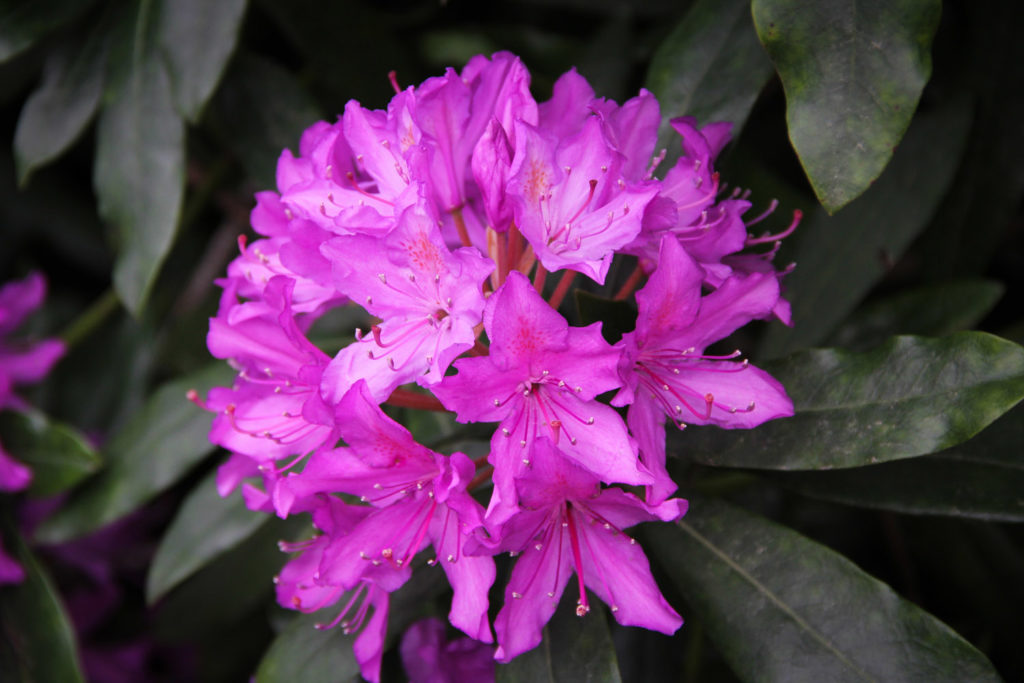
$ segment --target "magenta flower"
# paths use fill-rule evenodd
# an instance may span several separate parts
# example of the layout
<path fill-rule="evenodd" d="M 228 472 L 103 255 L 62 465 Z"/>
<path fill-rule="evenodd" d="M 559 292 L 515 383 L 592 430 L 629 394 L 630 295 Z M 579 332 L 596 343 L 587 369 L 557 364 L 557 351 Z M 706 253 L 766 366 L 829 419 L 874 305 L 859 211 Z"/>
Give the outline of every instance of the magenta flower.
<path fill-rule="evenodd" d="M 362 579 L 370 580 L 388 591 L 396 590 L 411 576 L 411 559 L 429 543 L 454 590 L 450 621 L 478 641 L 492 642 L 487 617 L 487 593 L 496 576 L 492 558 L 464 554 L 465 540 L 482 522 L 483 508 L 465 491 L 474 474 L 474 463 L 461 452 L 445 457 L 418 444 L 406 429 L 386 416 L 374 402 L 362 380 L 347 393 L 338 406 L 340 435 L 349 446 L 315 454 L 301 474 L 290 475 L 282 486 L 277 510 L 286 514 L 294 500 L 324 492 L 338 492 L 358 496 L 374 508 L 344 536 L 334 538 L 325 550 L 319 573 L 323 581 L 349 589 Z"/>
<path fill-rule="evenodd" d="M 323 393 L 330 400 L 338 400 L 356 380 L 364 379 L 378 403 L 384 401 L 397 386 L 414 381 L 427 385 L 438 382 L 454 358 L 473 346 L 476 336 L 474 328 L 481 320 L 484 304 L 481 284 L 494 267 L 475 250 L 463 248 L 450 253 L 435 222 L 411 207 L 403 213 L 392 232 L 381 238 L 359 235 L 335 238 L 323 245 L 322 252 L 335 266 L 335 286 L 384 321 L 336 356 L 325 371 Z"/>
<path fill-rule="evenodd" d="M 678 424 L 712 424 L 727 428 L 751 428 L 768 420 L 793 415 L 793 405 L 780 384 L 765 372 L 737 359 L 738 353 L 723 356 L 707 355 L 703 349 L 749 322 L 770 315 L 779 297 L 777 279 L 760 273 L 731 277 L 707 297 L 700 293 L 705 274 L 673 236 L 666 236 L 662 242 L 658 266 L 645 287 L 636 294 L 639 313 L 635 331 L 624 335 L 618 345 L 623 351 L 621 370 L 624 387 L 614 399 L 613 405 L 630 405 L 627 421 L 640 446 L 641 459 L 659 481 L 649 492 L 649 501 L 661 501 L 676 488 L 664 470 L 665 448 L 664 419 L 666 415 Z"/>
<path fill-rule="evenodd" d="M 239 486 L 249 508 L 283 516 L 310 511 L 318 536 L 284 548 L 297 553 L 277 579 L 279 603 L 306 613 L 341 604 L 326 626 L 361 632 L 354 647 L 365 677 L 377 680 L 390 594 L 409 580 L 417 554 L 430 552 L 454 589 L 448 621 L 476 641 L 492 642 L 487 596 L 496 574 L 493 554 L 519 552 L 495 625 L 502 662 L 536 645 L 572 573 L 579 579 L 578 614 L 589 611 L 587 588 L 608 604 L 618 622 L 672 633 L 683 623 L 657 590 L 644 553 L 622 530 L 643 521 L 675 521 L 687 510 L 665 468 L 665 420 L 743 428 L 793 412 L 785 392 L 769 375 L 734 358 L 706 355 L 705 348 L 754 318 L 788 316 L 771 256 L 742 251 L 785 236 L 748 237 L 745 196 L 719 197 L 721 184 L 711 164 L 728 140 L 730 125 L 674 120 L 684 153 L 663 181 L 652 176 L 664 155 L 654 151 L 661 114 L 655 97 L 645 90 L 622 104 L 600 98 L 574 69 L 559 77 L 550 100 L 538 104 L 529 92 L 530 76 L 517 57 L 503 51 L 403 90 L 391 75 L 395 95 L 385 110 L 369 110 L 353 100 L 336 123 L 318 122 L 303 135 L 297 156 L 286 150 L 278 161 L 277 192 L 260 193 L 251 221 L 261 239 L 241 242 L 207 341 L 214 356 L 229 359 L 240 371 L 234 387 L 211 390 L 206 407 L 217 412 L 210 439 L 233 452 L 217 473 L 222 495 Z M 601 284 L 624 253 L 640 261 L 615 292 L 620 301 L 637 292 L 637 327 L 613 347 L 602 338 L 600 324 L 574 328 L 558 311 L 580 273 Z M 431 451 L 381 409 L 383 402 L 402 409 L 449 410 L 458 422 L 496 422 L 486 459 Z M 478 666 L 488 647 L 443 645 L 442 625 L 411 629 L 402 654 L 429 681 L 489 677 L 494 669 Z M 374 321 L 331 358 L 305 336 L 322 315 L 341 305 L 359 306 Z M 648 487 L 646 502 L 614 486 L 619 484 Z M 472 495 L 490 491 L 487 511 Z M 619 390 L 610 406 L 602 395 Z M 628 407 L 625 421 L 613 406 Z"/>
<path fill-rule="evenodd" d="M 311 451 L 324 442 L 332 432 L 332 414 L 319 395 L 320 378 L 330 358 L 306 339 L 296 324 L 291 305 L 293 280 L 277 275 L 266 287 L 265 302 L 277 315 L 246 317 L 247 303 L 234 307 L 227 316 L 210 319 L 208 346 L 214 356 L 231 360 L 240 371 L 233 389 L 211 389 L 207 402 L 209 408 L 219 413 L 211 432 L 211 440 L 231 450 L 263 461 Z"/>
<path fill-rule="evenodd" d="M 23 280 L 8 283 L 0 287 L 0 410 L 9 408 L 22 409 L 28 406 L 12 392 L 15 386 L 40 381 L 65 352 L 64 342 L 54 339 L 31 342 L 12 340 L 8 338 L 29 314 L 40 306 L 45 296 L 46 284 L 42 274 L 32 273 Z M 28 467 L 14 459 L 0 444 L 0 491 L 11 492 L 22 490 L 30 484 L 32 473 Z M 0 544 L 0 584 L 20 582 L 25 577 L 22 568 L 6 554 Z"/>
<path fill-rule="evenodd" d="M 445 626 L 441 620 L 433 618 L 419 620 L 410 626 L 403 635 L 399 649 L 404 667 L 411 683 L 489 683 L 494 681 L 495 667 L 492 647 L 467 637 L 447 639 Z"/>
<path fill-rule="evenodd" d="M 536 127 L 520 122 L 516 128 L 517 142 L 507 190 L 515 202 L 515 221 L 544 267 L 552 271 L 566 268 L 584 273 L 599 283 L 603 283 L 615 251 L 629 243 L 639 234 L 644 210 L 659 190 L 655 184 L 627 184 L 622 175 L 623 157 L 606 143 L 600 120 L 590 116 L 578 134 L 563 141 Z"/>
<path fill-rule="evenodd" d="M 634 484 L 650 484 L 650 476 L 637 461 L 634 447 L 619 415 L 609 407 L 594 400 L 597 395 L 620 386 L 616 370 L 619 354 L 601 338 L 599 323 L 585 328 L 573 328 L 539 296 L 523 275 L 513 272 L 488 302 L 483 319 L 491 343 L 489 356 L 461 359 L 454 364 L 459 374 L 447 377 L 433 389 L 438 398 L 464 422 L 501 422 L 491 442 L 490 462 L 495 466 L 495 495 L 487 515 L 496 523 L 515 513 L 516 491 L 512 480 L 531 465 L 534 442 L 546 436 L 559 451 L 604 481 Z"/>
<path fill-rule="evenodd" d="M 316 626 L 323 629 L 339 626 L 347 633 L 358 633 L 353 649 L 362 674 L 369 681 L 378 683 L 389 609 L 389 591 L 384 590 L 369 580 L 361 580 L 350 588 L 328 583 L 318 574 L 323 552 L 331 538 L 345 534 L 365 517 L 367 509 L 349 505 L 335 498 L 325 497 L 313 511 L 314 526 L 322 533 L 303 543 L 281 543 L 282 550 L 301 553 L 287 563 L 275 580 L 277 600 L 280 606 L 308 613 L 317 612 L 344 600 L 343 605 L 334 620 Z"/>
<path fill-rule="evenodd" d="M 621 531 L 642 521 L 673 521 L 686 513 L 686 501 L 673 499 L 651 506 L 616 488 L 601 489 L 597 479 L 561 456 L 546 439 L 541 439 L 534 451 L 534 465 L 515 480 L 522 511 L 503 526 L 498 544 L 500 550 L 520 553 L 505 592 L 505 603 L 494 624 L 499 644 L 496 659 L 506 661 L 539 644 L 543 627 L 552 616 L 572 572 L 576 574 L 579 590 L 576 612 L 582 617 L 590 610 L 586 591 L 588 587 L 608 604 L 616 620 L 623 625 L 640 626 L 671 635 L 683 622 L 661 595 L 650 573 L 648 561 L 637 543 Z"/>

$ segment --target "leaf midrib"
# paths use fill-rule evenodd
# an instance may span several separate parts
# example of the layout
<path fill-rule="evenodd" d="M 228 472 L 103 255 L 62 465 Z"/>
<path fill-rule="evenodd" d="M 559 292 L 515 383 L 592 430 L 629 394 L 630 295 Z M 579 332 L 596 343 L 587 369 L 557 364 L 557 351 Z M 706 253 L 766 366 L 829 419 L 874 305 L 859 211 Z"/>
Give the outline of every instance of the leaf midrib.
<path fill-rule="evenodd" d="M 852 661 L 819 631 L 814 628 L 793 609 L 728 555 L 686 522 L 678 519 L 675 524 L 713 554 L 770 601 L 782 612 L 828 651 L 834 655 L 837 660 L 864 680 L 871 681 L 877 680 L 858 666 Z"/>

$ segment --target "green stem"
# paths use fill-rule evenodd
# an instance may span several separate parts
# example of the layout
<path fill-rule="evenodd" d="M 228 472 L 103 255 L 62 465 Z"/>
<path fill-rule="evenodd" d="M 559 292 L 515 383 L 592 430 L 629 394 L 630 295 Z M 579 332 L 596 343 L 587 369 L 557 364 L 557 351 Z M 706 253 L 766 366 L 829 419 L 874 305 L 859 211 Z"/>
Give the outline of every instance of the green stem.
<path fill-rule="evenodd" d="M 110 315 L 120 308 L 120 301 L 115 291 L 111 287 L 102 294 L 83 312 L 62 331 L 59 335 L 69 350 L 95 331 Z"/>

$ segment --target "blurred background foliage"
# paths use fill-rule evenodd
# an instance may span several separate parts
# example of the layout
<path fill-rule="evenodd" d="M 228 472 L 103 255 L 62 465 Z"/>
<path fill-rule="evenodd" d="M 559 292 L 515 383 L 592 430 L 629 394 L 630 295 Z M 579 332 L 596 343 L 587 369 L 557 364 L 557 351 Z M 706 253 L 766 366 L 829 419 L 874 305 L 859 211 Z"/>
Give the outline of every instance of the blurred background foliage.
<path fill-rule="evenodd" d="M 0 139 L 11 141 L 0 154 L 0 282 L 40 269 L 51 284 L 46 306 L 30 321 L 32 334 L 63 336 L 71 350 L 45 383 L 24 393 L 38 412 L 2 415 L 2 441 L 37 473 L 30 497 L 2 500 L 4 539 L 30 571 L 24 585 L 0 588 L 0 670 L 35 681 L 128 680 L 134 670 L 153 680 L 329 680 L 356 675 L 345 635 L 319 632 L 272 605 L 271 577 L 285 560 L 275 541 L 309 532 L 216 496 L 211 473 L 221 459 L 205 440 L 210 418 L 184 399 L 185 391 L 230 382 L 230 369 L 209 359 L 204 337 L 220 291 L 212 285 L 235 252 L 257 190 L 273 188 L 276 158 L 316 119 L 336 117 L 350 98 L 381 109 L 391 96 L 390 70 L 404 87 L 498 49 L 516 52 L 532 72 L 535 98 L 546 99 L 557 76 L 574 65 L 605 96 L 621 102 L 646 86 L 661 98 L 664 116 L 685 115 L 737 123 L 718 168 L 729 187 L 749 188 L 756 213 L 779 200 L 763 227 L 777 233 L 799 208 L 805 218 L 776 261 L 798 263 L 786 280 L 795 326 L 764 325 L 733 341 L 782 379 L 797 401 L 798 417 L 744 435 L 697 428 L 669 437 L 674 471 L 692 510 L 681 526 L 649 530 L 644 541 L 666 595 L 688 622 L 674 638 L 618 626 L 596 611 L 583 622 L 560 612 L 547 630 L 550 645 L 498 669 L 499 680 L 628 680 L 1024 680 L 1024 447 L 1024 349 L 1024 229 L 1024 57 L 1022 4 L 1010 2 L 723 0 L 623 2 L 617 0 L 405 1 L 1 0 L 0 5 Z M 446 613 L 443 583 L 422 572 L 397 598 L 391 620 L 394 637 L 417 616 Z M 405 417 L 423 438 L 480 441 L 447 422 L 410 414 Z M 326 346 L 338 347 L 354 321 L 343 317 L 316 328 Z M 579 318 L 615 318 L 612 310 L 581 299 Z M 393 647 L 385 659 L 385 680 L 402 679 Z M 108 596 L 101 607 L 82 599 L 91 592 Z"/>

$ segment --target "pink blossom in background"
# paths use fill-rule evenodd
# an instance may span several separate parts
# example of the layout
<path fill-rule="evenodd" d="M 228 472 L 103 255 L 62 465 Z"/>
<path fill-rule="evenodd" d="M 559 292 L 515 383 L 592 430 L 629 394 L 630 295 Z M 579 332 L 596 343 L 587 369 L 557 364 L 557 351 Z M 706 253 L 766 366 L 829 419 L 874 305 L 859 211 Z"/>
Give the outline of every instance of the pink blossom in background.
<path fill-rule="evenodd" d="M 294 555 L 276 581 L 280 605 L 305 612 L 334 611 L 323 625 L 358 634 L 353 647 L 364 677 L 377 682 L 390 597 L 421 564 L 440 565 L 454 591 L 448 621 L 468 637 L 446 643 L 440 622 L 424 622 L 407 631 L 401 654 L 413 680 L 442 681 L 493 676 L 492 657 L 504 662 L 537 645 L 572 574 L 579 587 L 577 614 L 589 612 L 587 589 L 607 603 L 618 623 L 672 633 L 683 621 L 660 594 L 642 549 L 623 531 L 639 523 L 677 520 L 687 509 L 666 469 L 664 421 L 743 430 L 793 412 L 779 382 L 737 357 L 708 354 L 706 348 L 753 319 L 789 317 L 773 258 L 781 235 L 750 238 L 746 195 L 723 195 L 714 160 L 729 139 L 730 124 L 673 119 L 683 154 L 662 180 L 653 174 L 664 153 L 654 148 L 662 112 L 647 90 L 621 105 L 598 97 L 575 69 L 559 77 L 550 100 L 536 103 L 529 90 L 530 75 L 517 57 L 502 51 L 403 90 L 393 78 L 396 94 L 385 110 L 371 110 L 352 100 L 336 122 L 316 122 L 278 162 L 277 192 L 261 192 L 251 217 L 258 240 L 239 239 L 240 253 L 228 268 L 219 312 L 210 322 L 209 349 L 239 370 L 235 385 L 211 390 L 204 405 L 216 414 L 210 438 L 231 452 L 218 477 L 222 495 L 240 487 L 250 508 L 282 516 L 309 512 L 316 532 L 310 539 L 282 546 Z M 450 411 L 460 423 L 492 424 L 488 454 L 431 451 L 381 409 L 382 404 L 415 410 Z M 637 328 L 613 344 L 605 340 L 600 323 L 577 327 L 563 303 L 574 285 L 595 291 L 598 286 L 638 305 Z M 318 320 L 340 306 L 361 306 L 369 323 L 331 356 L 312 343 Z M 500 608 L 487 600 L 496 575 L 494 555 L 517 554 Z M 620 486 L 646 486 L 644 501 Z"/>
<path fill-rule="evenodd" d="M 64 343 L 55 339 L 36 341 L 14 339 L 10 336 L 30 313 L 42 305 L 46 290 L 46 282 L 41 274 L 33 273 L 22 280 L 8 283 L 0 287 L 0 410 L 27 408 L 24 402 L 13 393 L 15 386 L 39 382 L 65 352 Z M 6 451 L 0 442 L 0 491 L 13 492 L 26 488 L 31 480 L 31 470 Z M 7 555 L 0 543 L 0 584 L 19 582 L 25 577 L 22 568 Z"/>

